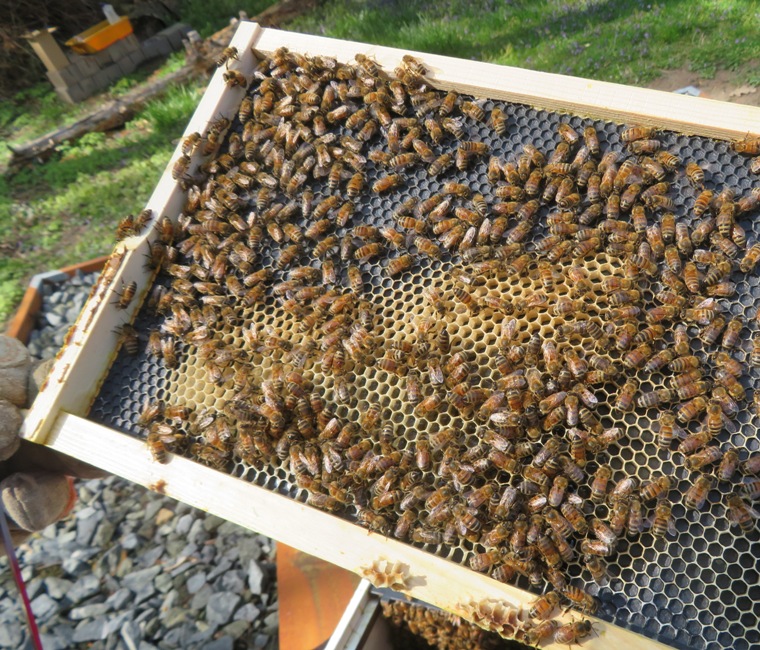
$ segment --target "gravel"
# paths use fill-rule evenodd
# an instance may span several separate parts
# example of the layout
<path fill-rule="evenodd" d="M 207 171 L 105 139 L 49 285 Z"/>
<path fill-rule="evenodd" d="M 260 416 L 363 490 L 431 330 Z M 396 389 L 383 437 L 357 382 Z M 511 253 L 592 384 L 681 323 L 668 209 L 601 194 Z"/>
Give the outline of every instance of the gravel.
<path fill-rule="evenodd" d="M 41 531 L 16 549 L 45 648 L 105 650 L 252 649 L 275 650 L 277 646 L 278 612 L 274 541 L 116 477 L 78 482 L 78 502 L 70 517 Z M 80 310 L 98 274 L 80 274 L 64 285 L 42 284 L 43 306 L 29 344 L 30 352 L 39 359 L 53 358 Z M 31 648 L 21 603 L 5 557 L 0 560 L 0 648 Z"/>

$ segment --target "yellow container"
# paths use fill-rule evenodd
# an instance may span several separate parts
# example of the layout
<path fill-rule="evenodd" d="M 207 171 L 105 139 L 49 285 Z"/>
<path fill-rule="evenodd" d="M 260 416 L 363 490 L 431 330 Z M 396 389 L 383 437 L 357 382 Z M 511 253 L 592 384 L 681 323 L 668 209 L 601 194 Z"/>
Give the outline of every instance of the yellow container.
<path fill-rule="evenodd" d="M 133 29 L 128 17 L 125 16 L 120 18 L 117 22 L 113 24 L 106 20 L 99 23 L 68 40 L 65 44 L 79 54 L 90 54 L 102 51 L 117 41 L 133 33 Z"/>

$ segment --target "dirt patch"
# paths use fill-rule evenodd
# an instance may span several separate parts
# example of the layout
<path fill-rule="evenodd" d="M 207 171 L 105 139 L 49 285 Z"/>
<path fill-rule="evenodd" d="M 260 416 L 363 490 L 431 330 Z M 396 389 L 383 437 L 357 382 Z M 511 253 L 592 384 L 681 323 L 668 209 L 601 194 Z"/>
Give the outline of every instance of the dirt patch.
<path fill-rule="evenodd" d="M 754 60 L 735 70 L 722 70 L 717 72 L 713 78 L 703 78 L 699 74 L 684 68 L 667 71 L 647 86 L 657 90 L 672 91 L 689 86 L 694 86 L 701 91 L 701 96 L 717 100 L 756 106 L 760 106 L 760 86 L 752 86 L 745 82 L 749 72 L 760 68 L 760 61 Z"/>

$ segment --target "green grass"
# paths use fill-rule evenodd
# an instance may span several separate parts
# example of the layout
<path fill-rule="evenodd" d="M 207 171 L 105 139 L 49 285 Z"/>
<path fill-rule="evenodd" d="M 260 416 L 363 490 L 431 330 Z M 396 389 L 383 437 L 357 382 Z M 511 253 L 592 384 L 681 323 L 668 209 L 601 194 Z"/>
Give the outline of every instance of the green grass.
<path fill-rule="evenodd" d="M 364 2 L 357 0 L 328 0 L 317 12 L 296 20 L 289 28 L 336 37 L 591 78 L 640 85 L 652 80 L 664 70 L 684 66 L 709 77 L 718 69 L 733 69 L 760 56 L 760 40 L 757 35 L 760 5 L 744 0 L 673 0 L 657 3 L 629 0 L 516 0 L 512 2 L 451 0 L 430 3 L 419 0 L 392 0 Z"/>
<path fill-rule="evenodd" d="M 0 324 L 9 317 L 23 292 L 25 281 L 35 273 L 86 260 L 106 253 L 112 248 L 116 224 L 127 213 L 136 213 L 144 206 L 200 98 L 202 88 L 198 86 L 173 87 L 160 99 L 150 103 L 121 131 L 112 134 L 90 133 L 74 144 L 61 146 L 55 160 L 43 165 L 25 169 L 9 179 L 0 177 Z"/>
<path fill-rule="evenodd" d="M 238 17 L 239 11 L 246 11 L 249 17 L 252 18 L 270 5 L 274 4 L 274 0 L 180 0 L 178 11 L 183 22 L 190 24 L 203 38 L 207 37 L 227 25 L 232 17 Z"/>

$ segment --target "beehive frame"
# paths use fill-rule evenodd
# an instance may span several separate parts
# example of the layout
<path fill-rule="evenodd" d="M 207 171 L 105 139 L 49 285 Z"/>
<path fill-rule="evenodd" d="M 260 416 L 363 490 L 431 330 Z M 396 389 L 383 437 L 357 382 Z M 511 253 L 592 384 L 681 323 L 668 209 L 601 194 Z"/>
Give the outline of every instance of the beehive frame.
<path fill-rule="evenodd" d="M 24 436 L 257 531 L 360 574 L 379 559 L 405 564 L 409 574 L 408 594 L 471 618 L 471 603 L 497 600 L 516 607 L 529 605 L 535 596 L 410 546 L 363 529 L 262 488 L 175 456 L 167 466 L 154 463 L 142 442 L 83 418 L 115 358 L 116 340 L 111 331 L 135 315 L 152 280 L 152 273 L 144 268 L 144 240 L 150 233 L 120 243 L 67 341 L 46 384 L 25 421 Z M 653 91 L 415 53 L 426 64 L 437 87 L 485 97 L 527 104 L 535 107 L 622 122 L 645 124 L 721 139 L 740 138 L 760 125 L 760 109 L 714 102 Z M 240 51 L 240 70 L 252 68 L 252 48 L 266 54 L 284 45 L 293 51 L 334 56 L 347 62 L 359 51 L 374 57 L 383 68 L 393 69 L 405 51 L 259 28 L 253 23 L 242 23 L 231 43 Z M 242 97 L 243 90 L 227 88 L 218 70 L 185 133 L 203 132 L 209 122 L 221 115 L 229 115 Z M 156 214 L 177 218 L 185 196 L 171 176 L 171 167 L 180 153 L 179 147 L 147 205 Z M 665 647 L 657 642 L 602 621 L 596 621 L 597 635 L 585 641 L 586 647 L 602 647 L 618 641 L 629 647 Z M 115 310 L 112 297 L 125 277 L 138 282 L 138 296 L 126 313 Z"/>

